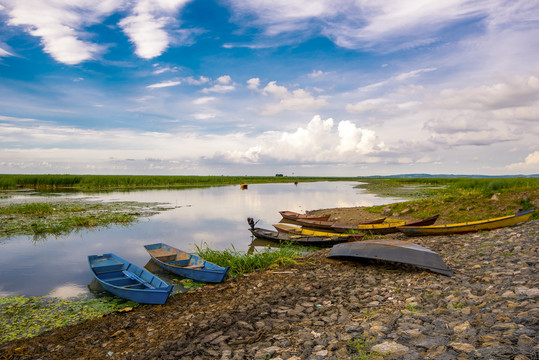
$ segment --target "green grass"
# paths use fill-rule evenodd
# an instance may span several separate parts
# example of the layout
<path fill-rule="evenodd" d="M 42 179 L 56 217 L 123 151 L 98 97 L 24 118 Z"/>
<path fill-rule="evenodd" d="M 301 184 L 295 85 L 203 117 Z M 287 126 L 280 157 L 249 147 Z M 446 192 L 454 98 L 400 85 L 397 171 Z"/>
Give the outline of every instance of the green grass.
<path fill-rule="evenodd" d="M 423 218 L 432 216 L 440 213 L 439 223 L 472 221 L 513 214 L 521 210 L 528 210 L 534 207 L 532 201 L 539 198 L 539 178 L 402 178 L 392 179 L 373 179 L 373 191 L 382 191 L 384 187 L 387 194 L 396 194 L 399 187 L 411 185 L 421 185 L 427 187 L 422 190 L 423 194 L 412 201 L 370 207 L 365 210 L 380 214 L 389 206 L 392 214 L 408 210 L 407 214 L 417 218 Z M 531 219 L 539 219 L 539 211 L 535 211 Z M 496 194 L 500 200 L 492 200 L 492 196 Z M 369 189 L 370 183 L 363 186 Z"/>
<path fill-rule="evenodd" d="M 223 267 L 231 266 L 226 277 L 232 278 L 244 274 L 252 272 L 259 269 L 275 267 L 281 265 L 298 263 L 296 259 L 304 253 L 304 248 L 285 244 L 278 248 L 273 250 L 266 248 L 262 251 L 251 254 L 241 251 L 239 251 L 234 248 L 225 250 L 213 250 L 208 248 L 207 245 L 196 245 L 195 253 L 206 260 Z"/>
<path fill-rule="evenodd" d="M 368 341 L 364 338 L 360 338 L 358 339 L 352 339 L 347 341 L 347 348 L 349 353 L 353 355 L 353 360 L 366 360 L 371 359 L 384 355 L 375 351 L 371 351 L 369 350 L 372 344 L 373 343 Z"/>
<path fill-rule="evenodd" d="M 8 297 L 0 298 L 0 340 L 0 344 L 9 341 L 17 339 L 34 337 L 43 332 L 68 325 L 103 316 L 104 314 L 119 310 L 128 307 L 135 307 L 139 304 L 117 298 L 85 299 L 72 299 L 66 300 L 57 298 L 41 297 L 12 296 Z"/>
<path fill-rule="evenodd" d="M 125 175 L 0 175 L 0 189 L 10 190 L 20 188 L 43 189 L 73 188 L 76 189 L 99 189 L 122 188 L 153 187 L 189 187 L 229 185 L 245 183 L 251 184 L 256 183 L 288 183 L 296 181 L 300 182 L 319 181 L 357 181 L 357 178 L 317 177 L 260 176 L 147 176 Z"/>

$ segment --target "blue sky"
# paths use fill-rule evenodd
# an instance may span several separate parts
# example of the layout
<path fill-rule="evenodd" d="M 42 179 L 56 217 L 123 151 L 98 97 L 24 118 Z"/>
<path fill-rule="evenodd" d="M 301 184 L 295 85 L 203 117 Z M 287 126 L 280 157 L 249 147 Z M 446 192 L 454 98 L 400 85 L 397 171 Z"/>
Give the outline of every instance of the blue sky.
<path fill-rule="evenodd" d="M 408 173 L 505 175 L 539 173 L 539 2 L 518 0 L 465 1 L 345 0 L 101 0 L 0 0 L 0 173 L 143 174 L 168 175 L 270 175 L 356 176 Z"/>

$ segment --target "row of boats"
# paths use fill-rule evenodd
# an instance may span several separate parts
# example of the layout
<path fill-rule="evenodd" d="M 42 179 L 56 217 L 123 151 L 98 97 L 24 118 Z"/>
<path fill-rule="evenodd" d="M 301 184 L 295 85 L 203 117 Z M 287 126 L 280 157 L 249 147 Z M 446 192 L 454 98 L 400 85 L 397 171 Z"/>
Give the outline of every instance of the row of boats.
<path fill-rule="evenodd" d="M 337 233 L 366 232 L 373 234 L 386 234 L 400 231 L 409 236 L 436 235 L 443 235 L 474 232 L 494 229 L 507 226 L 511 226 L 527 220 L 532 216 L 534 209 L 532 209 L 511 215 L 475 221 L 449 224 L 435 225 L 434 224 L 440 215 L 436 215 L 428 218 L 412 221 L 387 220 L 386 218 L 379 218 L 369 222 L 357 223 L 353 224 L 334 221 L 329 221 L 329 215 L 314 216 L 296 213 L 289 211 L 281 211 L 282 218 L 302 227 L 300 228 L 292 227 L 288 225 L 279 224 L 273 225 L 277 230 L 283 232 L 307 235 L 315 235 L 317 230 L 319 235 L 325 235 Z"/>
<path fill-rule="evenodd" d="M 452 276 L 452 272 L 439 255 L 433 251 L 417 244 L 406 241 L 387 239 L 374 239 L 362 240 L 366 234 L 386 234 L 400 231 L 408 236 L 457 234 L 487 230 L 514 225 L 527 220 L 532 216 L 534 209 L 512 215 L 477 221 L 451 224 L 434 225 L 439 215 L 415 221 L 395 221 L 379 218 L 369 222 L 350 224 L 329 221 L 329 215 L 316 216 L 296 213 L 289 211 L 280 211 L 283 221 L 299 225 L 299 227 L 281 223 L 273 225 L 277 231 L 257 228 L 253 218 L 248 218 L 251 233 L 254 237 L 268 241 L 284 242 L 323 247 L 332 247 L 327 257 L 345 259 L 371 259 L 408 264 L 448 276 Z"/>
<path fill-rule="evenodd" d="M 514 225 L 529 219 L 534 210 L 528 210 L 509 216 L 457 224 L 434 225 L 439 215 L 411 222 L 398 221 L 381 218 L 366 223 L 347 224 L 329 221 L 329 215 L 314 216 L 285 211 L 280 212 L 284 220 L 289 220 L 300 227 L 280 223 L 274 225 L 277 231 L 258 228 L 253 218 L 248 218 L 251 233 L 255 238 L 273 242 L 284 242 L 317 247 L 331 247 L 328 258 L 367 258 L 409 264 L 448 276 L 453 274 L 438 254 L 422 246 L 405 241 L 382 239 L 363 240 L 366 233 L 375 234 L 384 234 L 400 231 L 410 236 L 423 235 L 450 234 L 494 229 L 500 227 Z M 112 253 L 88 256 L 89 266 L 94 277 L 104 289 L 115 295 L 138 303 L 155 304 L 164 304 L 174 288 L 150 272 Z M 218 283 L 224 280 L 229 268 L 216 265 L 194 254 L 183 251 L 163 243 L 144 245 L 153 262 L 165 270 L 180 276 L 202 282 Z"/>

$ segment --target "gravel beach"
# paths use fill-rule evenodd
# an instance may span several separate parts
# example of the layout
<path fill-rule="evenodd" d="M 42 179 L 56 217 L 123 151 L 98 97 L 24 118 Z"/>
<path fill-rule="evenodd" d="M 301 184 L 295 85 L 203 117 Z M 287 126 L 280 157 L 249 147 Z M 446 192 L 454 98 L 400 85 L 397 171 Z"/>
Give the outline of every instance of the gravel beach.
<path fill-rule="evenodd" d="M 0 346 L 0 359 L 321 359 L 501 359 L 530 360 L 539 358 L 539 308 L 536 301 L 539 297 L 538 256 L 539 220 L 534 220 L 512 227 L 485 232 L 460 235 L 408 238 L 401 234 L 392 234 L 382 237 L 414 242 L 438 253 L 455 274 L 452 278 L 409 266 L 372 261 L 346 261 L 326 258 L 329 248 L 311 253 L 296 264 L 261 271 L 171 297 L 165 305 L 139 307 L 132 311 L 111 314 L 102 318 L 48 332 L 32 339 L 11 342 Z"/>

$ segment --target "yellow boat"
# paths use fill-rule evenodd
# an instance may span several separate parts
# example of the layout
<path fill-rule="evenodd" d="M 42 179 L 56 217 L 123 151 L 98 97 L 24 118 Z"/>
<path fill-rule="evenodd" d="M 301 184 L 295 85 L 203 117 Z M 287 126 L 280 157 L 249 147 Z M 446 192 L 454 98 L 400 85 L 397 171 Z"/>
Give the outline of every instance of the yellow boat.
<path fill-rule="evenodd" d="M 305 229 L 285 224 L 279 224 L 281 223 L 272 225 L 280 232 L 297 235 L 305 236 L 326 237 L 345 236 L 350 236 L 350 234 L 338 233 L 318 231 Z"/>
<path fill-rule="evenodd" d="M 469 222 L 442 225 L 422 226 L 401 226 L 397 229 L 409 236 L 441 235 L 475 232 L 485 230 L 490 230 L 502 227 L 511 226 L 528 220 L 532 215 L 535 209 L 532 209 L 512 215 L 489 219 Z"/>
<path fill-rule="evenodd" d="M 406 225 L 413 226 L 423 226 L 430 225 L 434 224 L 437 219 L 440 215 L 436 215 L 431 217 L 423 219 L 411 221 L 394 221 L 385 223 L 377 224 L 364 224 L 348 225 L 334 224 L 332 227 L 333 230 L 340 232 L 347 232 L 353 230 L 364 232 L 368 232 L 372 234 L 386 234 L 391 233 L 398 232 L 397 227 Z"/>

